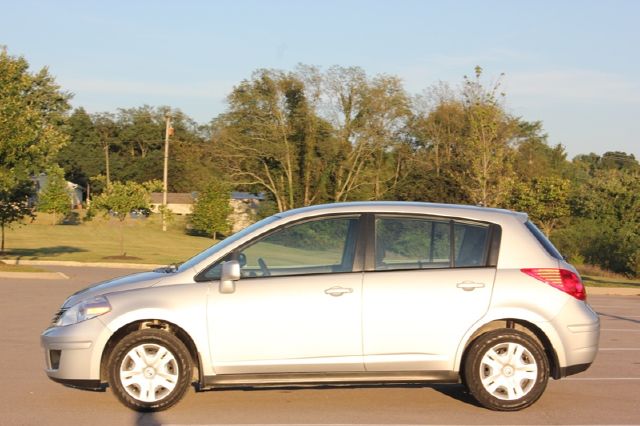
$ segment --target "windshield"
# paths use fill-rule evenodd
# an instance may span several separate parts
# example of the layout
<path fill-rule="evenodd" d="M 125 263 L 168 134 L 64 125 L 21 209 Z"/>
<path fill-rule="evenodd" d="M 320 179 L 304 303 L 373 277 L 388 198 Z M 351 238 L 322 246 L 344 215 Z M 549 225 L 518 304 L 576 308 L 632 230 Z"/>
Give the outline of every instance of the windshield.
<path fill-rule="evenodd" d="M 251 233 L 255 230 L 264 226 L 278 219 L 278 216 L 271 216 L 249 226 L 214 245 L 208 248 L 181 264 L 178 268 L 178 272 L 182 272 L 195 266 L 214 254 L 215 253 L 222 250 L 226 247 L 241 239 L 246 235 Z"/>

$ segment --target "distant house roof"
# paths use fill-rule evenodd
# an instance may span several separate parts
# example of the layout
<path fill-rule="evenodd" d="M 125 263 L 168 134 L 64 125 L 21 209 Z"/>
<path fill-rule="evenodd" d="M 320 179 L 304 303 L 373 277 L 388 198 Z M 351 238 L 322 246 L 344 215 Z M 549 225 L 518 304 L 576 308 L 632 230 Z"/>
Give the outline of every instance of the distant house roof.
<path fill-rule="evenodd" d="M 190 193 L 167 193 L 167 204 L 193 204 L 197 196 L 197 192 Z M 231 194 L 231 199 L 238 200 L 264 200 L 264 193 L 255 194 L 244 192 L 233 191 Z M 151 204 L 162 204 L 163 198 L 163 194 L 160 192 L 153 192 L 151 195 Z"/>
<path fill-rule="evenodd" d="M 252 194 L 254 193 L 244 192 L 240 192 L 235 191 L 231 192 L 231 199 L 242 200 L 264 200 L 264 193 Z"/>
<path fill-rule="evenodd" d="M 194 200 L 194 193 L 167 193 L 167 204 L 193 204 Z M 163 200 L 163 193 L 159 192 L 152 192 L 151 195 L 151 204 L 162 204 Z"/>

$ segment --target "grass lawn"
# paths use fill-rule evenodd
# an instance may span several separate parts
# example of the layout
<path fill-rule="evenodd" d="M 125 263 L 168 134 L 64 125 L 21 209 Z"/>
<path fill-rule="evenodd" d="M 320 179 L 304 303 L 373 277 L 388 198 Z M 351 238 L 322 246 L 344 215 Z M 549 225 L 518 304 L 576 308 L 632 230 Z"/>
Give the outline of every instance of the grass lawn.
<path fill-rule="evenodd" d="M 74 225 L 51 225 L 52 221 L 48 215 L 42 215 L 34 222 L 6 231 L 6 258 L 20 258 L 24 260 L 61 260 L 87 262 L 116 262 L 166 264 L 181 262 L 212 245 L 214 241 L 209 238 L 186 235 L 184 229 L 184 218 L 176 215 L 166 232 L 162 232 L 159 218 L 156 214 L 144 219 L 127 219 L 122 227 L 117 220 L 97 217 L 90 221 Z M 121 229 L 124 236 L 124 249 L 127 259 L 109 259 L 109 257 L 121 255 L 120 246 Z"/>
<path fill-rule="evenodd" d="M 18 265 L 9 265 L 5 264 L 0 261 L 0 272 L 49 272 L 37 267 L 32 266 Z"/>
<path fill-rule="evenodd" d="M 617 287 L 640 288 L 640 279 L 634 279 L 614 278 L 597 276 L 587 275 L 582 275 L 583 282 L 586 286 L 597 287 Z"/>
<path fill-rule="evenodd" d="M 166 232 L 162 232 L 159 215 L 153 215 L 145 219 L 127 219 L 121 228 L 119 220 L 97 217 L 90 221 L 74 225 L 53 225 L 50 215 L 40 215 L 36 222 L 6 230 L 6 247 L 7 253 L 3 258 L 30 260 L 62 260 L 86 262 L 115 262 L 165 264 L 180 263 L 215 243 L 211 238 L 187 235 L 185 231 L 185 218 L 176 215 Z M 640 279 L 626 279 L 619 276 L 607 277 L 585 271 L 581 275 L 585 286 L 604 287 L 621 287 L 640 288 Z M 0 271 L 11 272 L 38 272 L 43 270 L 36 267 L 8 265 L 2 263 L 0 257 Z M 313 252 L 313 261 L 308 260 L 308 264 L 333 264 L 334 253 Z M 113 258 L 121 256 L 120 245 L 121 229 L 124 236 L 124 249 L 127 259 Z M 265 254 L 267 258 L 272 257 L 275 251 Z"/>

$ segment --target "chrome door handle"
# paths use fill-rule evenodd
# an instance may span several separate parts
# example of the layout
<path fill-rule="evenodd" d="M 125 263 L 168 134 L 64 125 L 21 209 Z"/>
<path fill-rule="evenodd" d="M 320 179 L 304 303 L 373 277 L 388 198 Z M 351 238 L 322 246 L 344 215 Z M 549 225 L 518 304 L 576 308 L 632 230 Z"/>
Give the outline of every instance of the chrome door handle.
<path fill-rule="evenodd" d="M 354 289 L 350 288 L 346 288 L 338 286 L 334 286 L 324 291 L 325 293 L 330 295 L 336 297 L 340 296 L 346 293 L 352 293 Z"/>
<path fill-rule="evenodd" d="M 456 287 L 462 289 L 466 291 L 471 291 L 477 288 L 481 288 L 485 287 L 485 284 L 471 281 L 464 281 L 456 284 Z"/>

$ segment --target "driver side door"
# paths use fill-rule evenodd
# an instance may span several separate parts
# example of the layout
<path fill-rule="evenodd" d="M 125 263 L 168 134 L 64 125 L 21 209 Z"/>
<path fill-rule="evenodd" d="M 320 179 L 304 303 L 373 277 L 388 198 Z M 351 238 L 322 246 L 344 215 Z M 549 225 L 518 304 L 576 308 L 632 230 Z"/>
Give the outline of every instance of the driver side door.
<path fill-rule="evenodd" d="M 259 238 L 234 252 L 233 257 L 241 263 L 241 278 L 232 294 L 219 293 L 217 286 L 212 287 L 208 307 L 208 319 L 212 360 L 216 374 L 298 373 L 331 371 L 342 372 L 364 371 L 361 346 L 362 338 L 361 297 L 363 277 L 355 260 L 359 233 L 359 216 L 342 216 L 321 218 L 291 225 Z"/>

